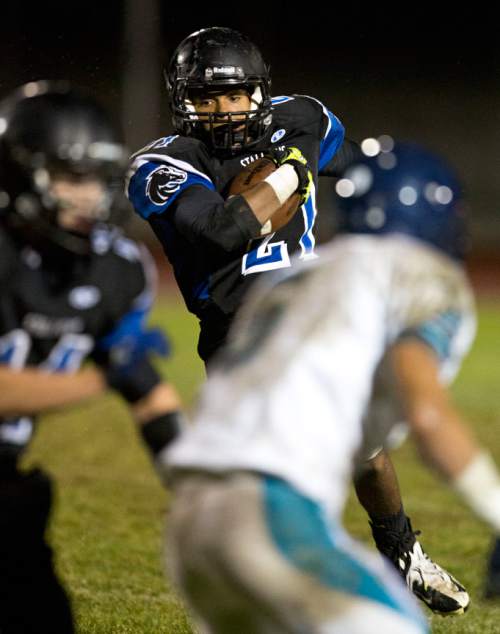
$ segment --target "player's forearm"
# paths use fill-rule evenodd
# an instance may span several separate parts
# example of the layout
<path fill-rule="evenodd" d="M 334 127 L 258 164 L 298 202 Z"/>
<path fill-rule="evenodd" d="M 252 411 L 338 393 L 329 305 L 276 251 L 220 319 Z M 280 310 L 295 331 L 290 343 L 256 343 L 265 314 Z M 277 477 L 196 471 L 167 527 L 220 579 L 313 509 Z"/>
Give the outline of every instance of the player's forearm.
<path fill-rule="evenodd" d="M 73 374 L 50 374 L 34 369 L 27 369 L 15 371 L 5 367 L 0 367 L 0 415 L 5 416 L 38 414 L 50 409 L 66 406 L 102 393 L 106 388 L 106 383 L 101 373 L 95 369 L 86 369 Z"/>
<path fill-rule="evenodd" d="M 180 399 L 175 388 L 168 383 L 162 382 L 155 387 L 145 396 L 131 406 L 131 411 L 138 425 L 139 432 L 148 450 L 160 477 L 164 483 L 168 485 L 169 473 L 162 458 L 163 451 L 180 435 L 183 424 Z"/>
<path fill-rule="evenodd" d="M 451 403 L 446 390 L 439 381 L 437 360 L 430 348 L 417 340 L 410 339 L 396 344 L 391 353 L 394 372 L 409 425 L 423 459 L 458 492 L 477 515 L 492 526 L 496 533 L 500 535 L 500 477 L 496 467 L 489 457 L 483 452 Z"/>
<path fill-rule="evenodd" d="M 298 178 L 292 165 L 283 165 L 263 180 L 241 194 L 244 197 L 252 211 L 261 224 L 263 226 L 297 189 L 298 185 Z"/>
<path fill-rule="evenodd" d="M 131 411 L 133 416 L 137 423 L 142 424 L 146 423 L 150 420 L 169 412 L 181 410 L 181 403 L 180 398 L 173 386 L 166 382 L 162 382 L 156 386 L 145 396 L 131 406 Z"/>
<path fill-rule="evenodd" d="M 420 409 L 410 413 L 410 425 L 420 453 L 424 461 L 434 470 L 449 482 L 459 475 L 479 452 L 479 448 L 468 428 L 463 424 L 458 415 L 451 406 L 440 407 L 430 403 L 420 405 Z"/>
<path fill-rule="evenodd" d="M 281 205 L 279 200 L 273 188 L 268 184 L 264 182 L 260 182 L 240 195 L 245 198 L 245 199 L 257 219 L 262 226 L 272 216 L 274 212 L 278 210 Z"/>
<path fill-rule="evenodd" d="M 492 527 L 496 534 L 500 536 L 500 476 L 495 465 L 489 456 L 481 449 L 467 428 L 463 425 L 455 412 L 436 412 L 436 417 L 427 415 L 427 424 L 420 424 L 414 428 L 414 435 L 423 459 L 457 491 L 475 514 Z"/>
<path fill-rule="evenodd" d="M 402 401 L 405 417 L 415 438 L 421 454 L 425 461 L 445 478 L 449 480 L 456 476 L 479 450 L 471 434 L 462 422 L 458 413 L 450 401 L 447 389 L 440 383 L 438 358 L 433 350 L 418 338 L 408 338 L 396 343 L 391 352 L 391 358 L 394 375 Z"/>

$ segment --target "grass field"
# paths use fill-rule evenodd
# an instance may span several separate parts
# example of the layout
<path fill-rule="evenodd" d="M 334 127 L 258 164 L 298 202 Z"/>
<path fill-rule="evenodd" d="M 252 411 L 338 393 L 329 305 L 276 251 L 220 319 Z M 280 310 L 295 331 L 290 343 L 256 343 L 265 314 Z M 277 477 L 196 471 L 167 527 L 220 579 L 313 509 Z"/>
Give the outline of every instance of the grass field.
<path fill-rule="evenodd" d="M 191 630 L 185 613 L 162 574 L 161 551 L 163 520 L 168 501 L 140 444 L 125 406 L 115 397 L 109 395 L 84 407 L 46 417 L 27 458 L 27 464 L 43 464 L 57 482 L 58 502 L 52 523 L 51 538 L 57 553 L 58 568 L 72 596 L 80 634 L 189 634 Z M 500 632 L 500 601 L 493 605 L 480 601 L 483 570 L 489 542 L 488 530 L 477 522 L 453 495 L 420 465 L 409 442 L 394 454 L 407 511 L 416 527 L 422 529 L 421 541 L 432 556 L 456 575 L 468 588 L 472 596 L 472 607 L 465 617 L 448 618 L 432 617 L 432 632 L 459 634 Z M 500 320 L 500 304 L 482 303 L 480 307 L 480 326 L 478 339 L 454 388 L 455 399 L 481 439 L 500 462 L 500 339 L 498 335 Z M 162 324 L 172 333 L 176 354 L 160 367 L 176 384 L 187 403 L 191 403 L 197 387 L 203 379 L 203 369 L 195 354 L 196 324 L 176 300 L 165 298 L 155 312 L 154 321 Z M 370 541 L 365 515 L 351 498 L 346 511 L 346 527 L 362 540 Z"/>

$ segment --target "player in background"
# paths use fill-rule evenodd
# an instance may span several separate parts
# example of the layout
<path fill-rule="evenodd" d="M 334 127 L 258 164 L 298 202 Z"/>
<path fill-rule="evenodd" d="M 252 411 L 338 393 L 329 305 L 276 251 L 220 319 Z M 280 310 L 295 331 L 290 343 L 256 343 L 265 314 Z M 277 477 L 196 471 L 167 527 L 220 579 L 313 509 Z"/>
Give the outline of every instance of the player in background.
<path fill-rule="evenodd" d="M 460 189 L 452 172 L 439 158 L 417 146 L 397 144 L 389 150 L 353 163 L 337 186 L 341 198 L 341 236 L 323 248 L 319 259 L 261 280 L 237 317 L 229 343 L 214 363 L 201 398 L 195 422 L 164 454 L 174 485 L 174 502 L 169 523 L 171 571 L 208 632 L 331 634 L 408 633 L 428 630 L 391 578 L 392 566 L 384 570 L 348 540 L 340 524 L 352 470 L 363 468 L 366 457 L 381 448 L 397 421 L 406 420 L 423 461 L 465 499 L 471 509 L 500 535 L 500 476 L 487 450 L 479 446 L 452 403 L 446 385 L 453 378 L 475 335 L 474 301 L 463 266 L 463 221 L 460 203 Z"/>
<path fill-rule="evenodd" d="M 315 98 L 302 95 L 271 97 L 271 77 L 259 49 L 245 36 L 231 29 L 212 27 L 193 33 L 182 41 L 173 55 L 165 73 L 175 134 L 154 141 L 134 155 L 129 175 L 128 195 L 138 214 L 148 221 L 161 243 L 170 262 L 187 307 L 200 321 L 199 354 L 206 363 L 224 343 L 231 323 L 251 284 L 263 274 L 291 267 L 294 262 L 317 258 L 315 230 L 318 175 L 339 176 L 342 166 L 360 152 L 356 144 L 344 139 L 344 129 L 338 118 Z M 404 562 L 403 575 L 413 577 L 412 588 L 433 610 L 446 614 L 463 611 L 464 588 L 426 557 L 420 549 L 410 522 L 404 511 L 396 475 L 388 456 L 382 451 L 370 461 L 367 468 L 355 483 L 359 500 L 369 514 L 377 546 L 392 558 L 397 568 L 401 558 Z M 228 197 L 228 190 L 233 179 L 243 168 L 265 155 L 274 157 L 278 170 L 242 194 Z M 294 192 L 299 192 L 303 205 L 287 225 L 276 232 L 265 234 L 266 224 Z"/>
<path fill-rule="evenodd" d="M 118 194 L 121 190 L 127 153 L 108 115 L 92 99 L 62 83 L 34 82 L 24 85 L 0 103 L 0 480 L 0 631 L 4 634 L 60 634 L 74 632 L 69 602 L 53 570 L 51 550 L 44 538 L 52 499 L 50 476 L 38 469 L 26 472 L 18 463 L 33 433 L 36 415 L 54 408 L 63 407 L 114 388 L 128 403 L 140 433 L 153 459 L 178 431 L 180 401 L 173 387 L 161 378 L 151 363 L 151 354 L 167 354 L 167 343 L 160 331 L 147 330 L 146 323 L 154 296 L 155 270 L 150 256 L 141 245 L 125 238 L 114 223 L 119 220 Z M 85 359 L 94 359 L 96 366 L 79 369 Z"/>

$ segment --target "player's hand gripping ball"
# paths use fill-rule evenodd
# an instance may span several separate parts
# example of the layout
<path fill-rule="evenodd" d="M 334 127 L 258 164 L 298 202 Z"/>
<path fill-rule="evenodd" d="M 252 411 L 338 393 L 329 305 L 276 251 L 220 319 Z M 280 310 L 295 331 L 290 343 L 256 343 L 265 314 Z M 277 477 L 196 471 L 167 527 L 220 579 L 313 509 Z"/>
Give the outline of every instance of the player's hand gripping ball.
<path fill-rule="evenodd" d="M 265 157 L 255 161 L 243 169 L 240 173 L 235 176 L 230 185 L 229 191 L 229 195 L 237 195 L 249 189 L 266 178 L 266 177 L 277 169 L 277 165 L 273 158 L 269 157 Z M 261 231 L 261 235 L 265 235 L 277 231 L 288 223 L 300 207 L 301 203 L 301 197 L 299 193 L 295 191 L 263 226 Z"/>
<path fill-rule="evenodd" d="M 300 197 L 300 205 L 304 204 L 310 196 L 313 183 L 312 173 L 308 165 L 307 160 L 298 148 L 289 146 L 282 149 L 274 149 L 270 157 L 278 167 L 287 164 L 293 165 L 299 181 L 298 189 L 296 190 Z"/>

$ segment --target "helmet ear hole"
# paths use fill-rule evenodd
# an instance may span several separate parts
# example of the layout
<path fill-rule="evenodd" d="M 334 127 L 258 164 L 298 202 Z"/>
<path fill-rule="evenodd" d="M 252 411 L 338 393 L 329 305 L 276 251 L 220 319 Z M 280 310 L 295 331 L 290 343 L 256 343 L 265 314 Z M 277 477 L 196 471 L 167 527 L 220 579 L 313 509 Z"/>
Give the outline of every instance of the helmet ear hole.
<path fill-rule="evenodd" d="M 173 124 L 177 133 L 198 138 L 207 144 L 210 149 L 216 153 L 235 154 L 255 146 L 264 138 L 272 119 L 269 68 L 265 63 L 259 50 L 247 37 L 232 29 L 220 27 L 211 27 L 194 33 L 183 40 L 177 48 L 165 73 Z M 193 100 L 197 94 L 211 92 L 221 94 L 241 88 L 247 92 L 250 100 L 249 109 L 238 112 L 232 112 L 232 116 L 240 115 L 246 131 L 245 135 L 235 139 L 235 134 L 223 135 L 214 128 L 215 118 L 210 116 L 202 125 L 200 116 L 195 114 Z"/>

